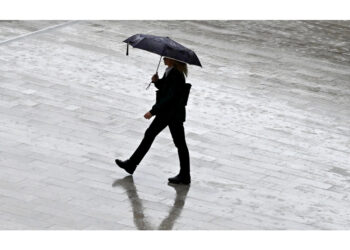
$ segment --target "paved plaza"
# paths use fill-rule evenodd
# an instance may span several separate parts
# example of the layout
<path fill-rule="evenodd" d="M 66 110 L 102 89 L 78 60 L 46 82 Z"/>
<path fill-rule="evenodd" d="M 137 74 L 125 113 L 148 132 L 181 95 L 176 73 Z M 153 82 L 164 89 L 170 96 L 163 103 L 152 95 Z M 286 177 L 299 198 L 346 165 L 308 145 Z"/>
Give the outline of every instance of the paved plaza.
<path fill-rule="evenodd" d="M 168 230 L 271 230 L 350 229 L 350 21 L 76 21 L 0 21 L 0 229 L 28 229 L 54 230 L 58 229 L 115 230 L 155 229 Z M 190 186 L 168 186 L 167 178 L 176 175 L 179 169 L 179 160 L 169 130 L 165 129 L 157 138 L 132 177 L 115 166 L 114 158 L 127 159 L 139 144 L 150 121 L 142 118 L 155 102 L 155 88 L 145 89 L 158 64 L 159 56 L 140 50 L 131 48 L 127 57 L 124 39 L 136 33 L 145 33 L 170 37 L 195 51 L 204 67 L 189 66 L 189 76 L 187 81 L 193 85 L 187 107 L 186 136 L 191 158 L 192 182 Z M 166 67 L 160 65 L 160 76 Z"/>

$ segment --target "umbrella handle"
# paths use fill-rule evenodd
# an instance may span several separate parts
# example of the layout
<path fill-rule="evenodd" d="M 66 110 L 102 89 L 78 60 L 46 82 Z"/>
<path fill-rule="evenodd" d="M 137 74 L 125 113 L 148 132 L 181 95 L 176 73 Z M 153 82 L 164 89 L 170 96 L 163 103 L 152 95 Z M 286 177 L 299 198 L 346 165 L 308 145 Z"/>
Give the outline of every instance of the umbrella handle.
<path fill-rule="evenodd" d="M 152 82 L 150 82 L 146 88 L 146 90 L 148 90 Z"/>

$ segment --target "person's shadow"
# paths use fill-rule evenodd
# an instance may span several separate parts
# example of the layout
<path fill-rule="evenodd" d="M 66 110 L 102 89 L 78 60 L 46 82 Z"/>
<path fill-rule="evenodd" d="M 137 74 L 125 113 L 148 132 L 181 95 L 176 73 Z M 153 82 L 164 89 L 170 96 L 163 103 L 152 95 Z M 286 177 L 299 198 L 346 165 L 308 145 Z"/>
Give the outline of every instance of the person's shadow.
<path fill-rule="evenodd" d="M 154 229 L 148 221 L 144 215 L 144 209 L 142 204 L 142 200 L 139 198 L 136 187 L 133 178 L 130 174 L 129 176 L 117 180 L 111 185 L 114 187 L 119 186 L 125 189 L 130 202 L 132 206 L 134 221 L 136 227 L 140 230 L 150 230 Z M 167 184 L 172 187 L 175 188 L 176 194 L 175 200 L 173 205 L 168 215 L 161 223 L 158 228 L 160 230 L 171 230 L 173 227 L 176 220 L 180 215 L 184 206 L 186 197 L 190 187 L 189 185 L 177 185 Z"/>

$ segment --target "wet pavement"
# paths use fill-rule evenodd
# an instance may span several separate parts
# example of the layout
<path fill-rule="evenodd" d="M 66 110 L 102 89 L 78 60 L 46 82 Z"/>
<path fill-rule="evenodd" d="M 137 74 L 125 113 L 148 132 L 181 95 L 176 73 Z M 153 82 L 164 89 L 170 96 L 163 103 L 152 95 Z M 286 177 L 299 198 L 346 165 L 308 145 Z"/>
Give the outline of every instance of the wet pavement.
<path fill-rule="evenodd" d="M 138 229 L 142 230 L 221 229 L 350 229 L 350 126 L 350 21 L 78 21 L 59 26 L 67 21 L 0 21 L 0 229 Z M 190 152 L 193 183 L 189 187 L 167 185 L 167 178 L 176 174 L 179 168 L 177 155 L 168 128 L 160 134 L 133 176 L 129 176 L 115 166 L 114 158 L 127 159 L 137 146 L 150 122 L 142 117 L 154 103 L 154 87 L 144 90 L 158 64 L 159 56 L 136 49 L 130 49 L 129 56 L 125 56 L 126 46 L 121 41 L 137 32 L 168 36 L 195 50 L 204 68 L 190 66 L 188 81 L 193 85 L 187 109 L 186 135 Z"/>

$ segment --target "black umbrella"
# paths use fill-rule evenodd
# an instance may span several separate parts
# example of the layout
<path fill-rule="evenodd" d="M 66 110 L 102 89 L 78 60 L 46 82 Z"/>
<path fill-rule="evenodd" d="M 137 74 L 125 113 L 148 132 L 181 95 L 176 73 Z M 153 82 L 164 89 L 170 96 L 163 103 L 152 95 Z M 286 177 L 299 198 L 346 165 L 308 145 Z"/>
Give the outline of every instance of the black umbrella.
<path fill-rule="evenodd" d="M 159 65 L 162 57 L 167 57 L 190 64 L 195 65 L 202 67 L 202 66 L 196 54 L 191 50 L 176 42 L 168 37 L 164 37 L 144 34 L 136 34 L 123 41 L 123 42 L 127 43 L 127 50 L 126 55 L 128 55 L 128 48 L 129 44 L 135 48 L 143 49 L 150 52 L 155 53 L 161 56 L 159 62 L 156 72 L 158 72 Z"/>

